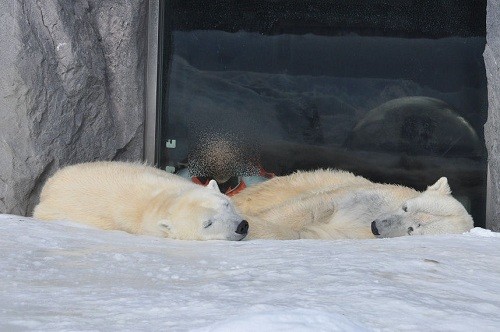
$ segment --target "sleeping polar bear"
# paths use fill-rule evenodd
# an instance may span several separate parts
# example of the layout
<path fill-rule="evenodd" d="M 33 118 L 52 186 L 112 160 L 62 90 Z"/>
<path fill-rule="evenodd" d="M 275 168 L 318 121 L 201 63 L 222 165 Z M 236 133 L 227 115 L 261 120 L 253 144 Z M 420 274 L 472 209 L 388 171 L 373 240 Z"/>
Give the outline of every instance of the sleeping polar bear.
<path fill-rule="evenodd" d="M 453 233 L 462 233 L 470 230 L 473 226 L 473 220 L 460 202 L 453 198 L 446 177 L 441 178 L 422 193 L 405 186 L 374 183 L 360 176 L 356 176 L 349 172 L 333 170 L 319 170 L 308 172 L 298 172 L 288 176 L 279 177 L 248 188 L 233 197 L 233 201 L 249 222 L 250 230 L 247 239 L 263 238 L 274 239 L 342 239 L 355 238 L 360 239 L 380 237 Z"/>
<path fill-rule="evenodd" d="M 50 178 L 44 186 L 40 196 L 40 203 L 35 207 L 33 217 L 43 220 L 68 220 L 83 223 L 103 229 L 120 230 L 135 234 L 141 234 L 185 240 L 240 240 L 246 236 L 248 229 L 248 224 L 235 209 L 229 198 L 221 193 L 215 181 L 211 181 L 207 187 L 200 186 L 180 177 L 155 168 L 139 164 L 120 162 L 96 162 L 75 165 L 63 168 Z"/>

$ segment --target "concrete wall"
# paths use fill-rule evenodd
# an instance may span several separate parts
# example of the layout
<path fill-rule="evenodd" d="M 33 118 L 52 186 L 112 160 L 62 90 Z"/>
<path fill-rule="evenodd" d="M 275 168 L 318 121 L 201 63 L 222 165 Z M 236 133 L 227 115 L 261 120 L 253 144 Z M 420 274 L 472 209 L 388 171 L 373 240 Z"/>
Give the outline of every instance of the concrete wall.
<path fill-rule="evenodd" d="M 41 185 L 54 170 L 61 166 L 82 161 L 119 159 L 138 160 L 143 157 L 143 132 L 145 93 L 145 77 L 147 49 L 147 22 L 148 0 L 22 0 L 18 1 L 0 0 L 0 146 L 0 213 L 29 214 L 36 202 Z"/>
<path fill-rule="evenodd" d="M 500 0 L 488 0 L 487 15 L 487 43 L 484 54 L 488 83 L 489 107 L 488 120 L 485 126 L 485 136 L 489 159 L 489 170 L 488 174 L 489 180 L 487 208 L 487 228 L 500 232 Z"/>

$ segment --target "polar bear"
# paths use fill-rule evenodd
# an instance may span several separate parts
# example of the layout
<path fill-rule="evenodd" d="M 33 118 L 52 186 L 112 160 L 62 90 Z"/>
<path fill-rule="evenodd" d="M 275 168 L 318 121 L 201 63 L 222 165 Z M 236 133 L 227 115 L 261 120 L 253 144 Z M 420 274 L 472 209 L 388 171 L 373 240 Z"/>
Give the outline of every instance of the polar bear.
<path fill-rule="evenodd" d="M 33 217 L 43 220 L 70 220 L 109 230 L 120 230 L 135 234 L 140 234 L 186 240 L 242 240 L 248 232 L 248 224 L 236 210 L 228 197 L 220 193 L 215 180 L 206 187 L 200 186 L 180 177 L 146 165 L 121 162 L 95 162 L 68 166 L 55 173 L 43 187 L 40 197 L 40 202 L 34 209 Z"/>
<path fill-rule="evenodd" d="M 368 238 L 451 233 L 462 233 L 470 230 L 473 226 L 472 218 L 461 204 L 452 196 L 446 177 L 441 178 L 422 193 L 405 186 L 374 183 L 364 178 L 345 171 L 331 170 L 317 170 L 309 172 L 297 172 L 291 175 L 275 178 L 248 188 L 233 197 L 233 201 L 249 222 L 250 230 L 247 239 L 265 238 L 272 239 L 364 239 Z"/>

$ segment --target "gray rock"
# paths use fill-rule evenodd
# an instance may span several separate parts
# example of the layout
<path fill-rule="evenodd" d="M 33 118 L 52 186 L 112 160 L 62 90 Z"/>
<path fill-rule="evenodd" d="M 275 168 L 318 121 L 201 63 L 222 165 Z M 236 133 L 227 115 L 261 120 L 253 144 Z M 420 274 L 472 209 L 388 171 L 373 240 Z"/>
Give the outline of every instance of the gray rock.
<path fill-rule="evenodd" d="M 147 22 L 147 0 L 118 1 L 114 0 L 68 0 L 20 1 L 0 0 L 0 62 L 0 171 L 0 213 L 29 214 L 36 203 L 41 186 L 46 178 L 63 165 L 95 160 L 142 160 L 143 140 L 144 89 Z"/>
<path fill-rule="evenodd" d="M 487 11 L 487 43 L 484 54 L 488 83 L 489 105 L 488 121 L 485 125 L 485 136 L 489 157 L 489 181 L 487 209 L 487 228 L 500 232 L 500 64 L 500 2 L 496 0 L 488 0 Z"/>

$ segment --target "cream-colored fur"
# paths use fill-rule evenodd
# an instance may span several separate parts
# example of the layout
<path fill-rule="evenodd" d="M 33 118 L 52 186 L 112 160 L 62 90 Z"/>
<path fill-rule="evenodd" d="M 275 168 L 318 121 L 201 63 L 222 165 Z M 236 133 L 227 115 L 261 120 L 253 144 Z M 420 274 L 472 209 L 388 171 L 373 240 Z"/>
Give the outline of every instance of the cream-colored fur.
<path fill-rule="evenodd" d="M 213 239 L 240 240 L 245 234 L 234 233 L 242 220 L 229 199 L 219 192 L 214 181 L 209 187 L 199 186 L 179 176 L 170 174 L 152 167 L 140 164 L 120 162 L 96 162 L 74 165 L 61 169 L 47 181 L 42 190 L 39 203 L 35 208 L 33 215 L 36 219 L 49 220 L 70 220 L 109 230 L 121 230 L 135 234 L 143 234 L 180 239 L 204 240 Z"/>
<path fill-rule="evenodd" d="M 345 171 L 327 170 L 319 170 L 310 172 L 298 172 L 288 176 L 278 177 L 246 189 L 232 198 L 250 224 L 250 230 L 247 239 L 263 238 L 278 239 L 297 239 L 301 238 L 320 239 L 374 238 L 372 224 L 374 221 L 375 232 L 385 237 L 421 234 L 460 233 L 472 229 L 472 219 L 460 203 L 451 196 L 446 178 L 441 179 L 422 193 L 407 187 L 396 185 L 374 183 L 364 178 Z M 403 206 L 407 206 L 407 212 L 403 211 Z M 409 210 L 410 206 L 415 207 L 414 211 Z"/>
<path fill-rule="evenodd" d="M 269 208 L 282 203 L 290 199 L 314 192 L 328 191 L 342 187 L 360 184 L 360 185 L 369 184 L 370 181 L 360 176 L 356 176 L 349 172 L 337 170 L 337 171 L 319 169 L 312 172 L 297 171 L 297 172 L 287 176 L 276 177 L 272 179 L 247 188 L 234 197 L 235 202 L 243 212 L 259 213 Z"/>

